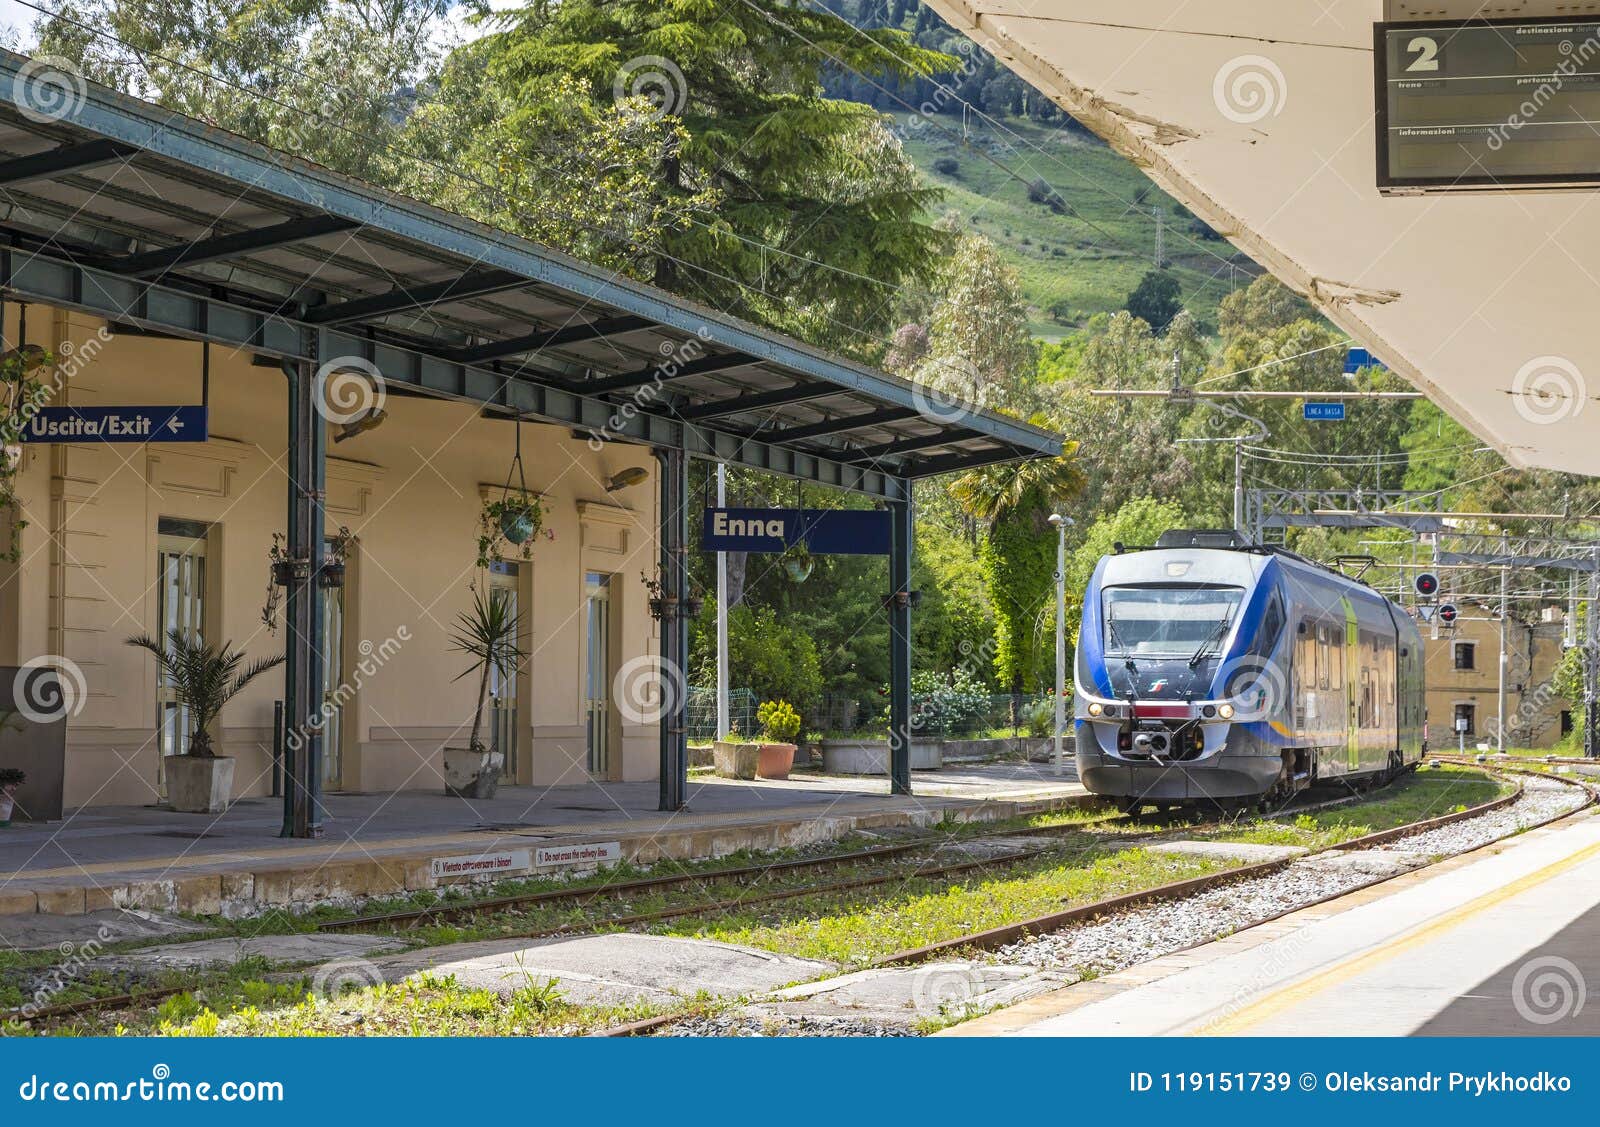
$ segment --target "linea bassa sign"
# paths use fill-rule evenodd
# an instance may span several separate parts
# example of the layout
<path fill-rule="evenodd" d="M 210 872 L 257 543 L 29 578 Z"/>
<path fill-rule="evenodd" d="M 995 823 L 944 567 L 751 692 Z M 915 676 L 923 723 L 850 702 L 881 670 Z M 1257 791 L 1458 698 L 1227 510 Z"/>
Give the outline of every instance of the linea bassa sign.
<path fill-rule="evenodd" d="M 704 512 L 702 550 L 765 553 L 781 553 L 796 543 L 803 543 L 814 554 L 851 555 L 888 555 L 891 547 L 890 513 L 880 510 L 751 509 L 709 508 Z"/>
<path fill-rule="evenodd" d="M 28 419 L 19 439 L 25 443 L 100 443 L 203 442 L 207 441 L 208 409 L 201 405 L 162 406 L 43 407 Z"/>

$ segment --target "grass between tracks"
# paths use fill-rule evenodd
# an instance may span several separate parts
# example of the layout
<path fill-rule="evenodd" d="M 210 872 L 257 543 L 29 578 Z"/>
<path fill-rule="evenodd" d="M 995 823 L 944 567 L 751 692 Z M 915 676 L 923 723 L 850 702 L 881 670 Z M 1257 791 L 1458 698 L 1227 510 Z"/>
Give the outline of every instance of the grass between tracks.
<path fill-rule="evenodd" d="M 900 840 L 955 844 L 1006 829 L 1053 828 L 1047 843 L 1016 840 L 1005 843 L 1020 850 L 1045 843 L 1048 852 L 992 869 L 935 877 L 917 871 L 970 858 L 954 849 L 734 880 L 718 880 L 719 870 L 796 856 L 794 852 L 729 857 L 716 862 L 608 870 L 579 882 L 525 881 L 498 886 L 497 895 L 612 884 L 642 876 L 689 870 L 706 878 L 670 888 L 483 914 L 466 920 L 391 931 L 412 947 L 434 947 L 561 927 L 590 931 L 617 930 L 615 918 L 718 900 L 739 901 L 782 889 L 805 889 L 866 876 L 890 876 L 880 885 L 758 904 L 746 903 L 648 926 L 652 933 L 729 941 L 826 961 L 848 969 L 893 952 L 1059 911 L 1067 907 L 1237 866 L 1237 862 L 1150 852 L 1127 836 L 1159 830 L 1176 837 L 1321 846 L 1487 801 L 1510 788 L 1471 769 L 1441 768 L 1408 778 L 1360 803 L 1303 814 L 1297 820 L 1202 827 L 1144 823 L 1083 810 L 989 825 L 943 823 Z M 193 989 L 162 1003 L 106 1015 L 84 1015 L 58 1025 L 51 1032 L 193 1035 L 483 1035 L 583 1033 L 664 1012 L 659 1005 L 583 1006 L 564 997 L 560 986 L 527 979 L 490 992 L 437 975 L 345 992 L 318 983 L 312 971 L 273 970 L 256 958 L 216 972 L 142 972 L 139 977 L 90 965 L 50 994 L 50 1003 L 183 984 Z M 0 1006 L 16 1006 L 30 996 L 58 956 L 54 951 L 0 955 Z M 306 930 L 318 920 L 355 913 L 323 911 L 308 916 L 210 922 L 219 934 L 243 935 Z M 884 839 L 858 838 L 807 853 L 855 851 L 886 843 Z M 431 898 L 410 897 L 385 905 L 365 905 L 361 914 L 415 907 Z M 730 1004 L 685 998 L 670 1003 L 672 1011 Z"/>
<path fill-rule="evenodd" d="M 1366 801 L 1304 813 L 1292 819 L 1244 823 L 1194 836 L 1207 840 L 1326 848 L 1372 833 L 1446 815 L 1494 800 L 1516 790 L 1516 784 L 1491 777 L 1470 768 L 1442 766 L 1411 773 Z"/>

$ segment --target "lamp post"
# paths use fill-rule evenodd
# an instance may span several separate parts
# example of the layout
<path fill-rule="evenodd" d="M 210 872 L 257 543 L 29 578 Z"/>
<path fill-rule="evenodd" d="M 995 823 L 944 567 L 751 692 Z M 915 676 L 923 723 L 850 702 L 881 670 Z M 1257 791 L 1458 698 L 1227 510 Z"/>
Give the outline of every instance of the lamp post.
<path fill-rule="evenodd" d="M 1051 514 L 1048 520 L 1058 531 L 1058 546 L 1055 576 L 1056 584 L 1056 614 L 1055 657 L 1056 667 L 1054 713 L 1054 738 L 1053 757 L 1055 774 L 1064 774 L 1065 678 L 1065 529 L 1074 525 L 1073 520 L 1060 514 Z"/>

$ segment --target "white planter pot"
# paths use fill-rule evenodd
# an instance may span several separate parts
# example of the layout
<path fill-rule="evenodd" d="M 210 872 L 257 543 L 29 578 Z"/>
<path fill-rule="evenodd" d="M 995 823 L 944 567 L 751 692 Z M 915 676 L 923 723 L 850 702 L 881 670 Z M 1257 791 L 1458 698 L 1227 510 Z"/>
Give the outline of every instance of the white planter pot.
<path fill-rule="evenodd" d="M 497 791 L 504 764 L 503 755 L 498 752 L 446 747 L 443 751 L 446 793 L 455 797 L 474 799 L 490 799 Z"/>
<path fill-rule="evenodd" d="M 890 771 L 890 754 L 888 740 L 862 739 L 822 740 L 821 747 L 825 774 L 888 775 Z M 912 770 L 939 770 L 942 766 L 944 740 L 912 739 L 910 746 L 910 765 Z"/>
<path fill-rule="evenodd" d="M 718 777 L 751 780 L 756 777 L 759 760 L 759 745 L 752 742 L 716 741 L 713 745 L 713 762 L 715 773 Z"/>
<path fill-rule="evenodd" d="M 9 823 L 13 812 L 14 802 L 11 796 L 0 794 L 0 825 L 4 825 Z"/>
<path fill-rule="evenodd" d="M 218 814 L 226 811 L 231 797 L 235 760 L 228 757 L 203 758 L 188 756 L 170 756 L 165 761 L 169 805 L 177 812 Z"/>

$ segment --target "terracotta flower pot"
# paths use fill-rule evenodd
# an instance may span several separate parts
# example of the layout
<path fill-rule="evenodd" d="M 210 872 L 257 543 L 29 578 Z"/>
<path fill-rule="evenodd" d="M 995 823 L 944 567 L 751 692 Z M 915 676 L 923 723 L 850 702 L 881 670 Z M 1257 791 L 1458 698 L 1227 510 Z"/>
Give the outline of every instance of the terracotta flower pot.
<path fill-rule="evenodd" d="M 761 743 L 759 747 L 756 773 L 759 778 L 778 780 L 786 779 L 792 769 L 797 748 L 795 744 L 783 743 Z"/>

